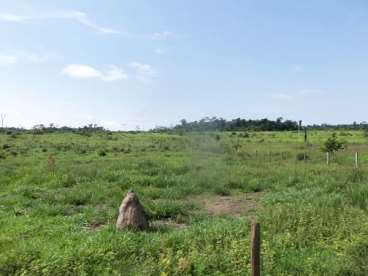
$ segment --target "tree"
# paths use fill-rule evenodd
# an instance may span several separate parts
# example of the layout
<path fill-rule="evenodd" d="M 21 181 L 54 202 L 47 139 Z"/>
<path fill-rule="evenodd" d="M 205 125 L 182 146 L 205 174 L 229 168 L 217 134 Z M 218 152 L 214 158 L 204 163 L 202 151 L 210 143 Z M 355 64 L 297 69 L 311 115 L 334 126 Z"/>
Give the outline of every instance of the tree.
<path fill-rule="evenodd" d="M 180 125 L 184 127 L 188 124 L 187 123 L 186 119 L 183 119 L 179 122 L 182 124 Z"/>
<path fill-rule="evenodd" d="M 327 139 L 324 143 L 322 147 L 322 151 L 331 153 L 332 154 L 333 154 L 338 151 L 344 148 L 344 143 L 340 141 L 338 141 L 336 134 L 337 133 L 333 133 L 332 136 Z"/>

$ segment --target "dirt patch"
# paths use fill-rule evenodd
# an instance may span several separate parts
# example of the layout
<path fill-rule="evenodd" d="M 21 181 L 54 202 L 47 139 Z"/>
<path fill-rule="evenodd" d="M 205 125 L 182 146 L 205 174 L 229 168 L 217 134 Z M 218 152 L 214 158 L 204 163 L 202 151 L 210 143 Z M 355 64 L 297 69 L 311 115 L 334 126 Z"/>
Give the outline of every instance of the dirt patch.
<path fill-rule="evenodd" d="M 221 216 L 228 215 L 234 217 L 251 216 L 255 209 L 260 207 L 259 200 L 266 192 L 258 192 L 256 193 L 250 193 L 238 195 L 226 196 L 221 196 L 211 195 L 199 197 L 196 199 L 200 206 L 204 208 L 205 212 L 213 216 Z"/>

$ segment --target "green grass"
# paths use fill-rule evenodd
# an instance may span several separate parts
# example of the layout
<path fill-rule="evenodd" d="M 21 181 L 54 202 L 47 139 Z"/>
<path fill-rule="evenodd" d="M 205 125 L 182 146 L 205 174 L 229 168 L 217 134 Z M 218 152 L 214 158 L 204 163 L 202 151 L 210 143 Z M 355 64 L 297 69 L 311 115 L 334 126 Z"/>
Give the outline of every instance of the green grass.
<path fill-rule="evenodd" d="M 347 141 L 347 148 L 337 154 L 329 167 L 325 163 L 325 155 L 320 149 L 321 144 L 332 133 L 323 131 L 310 131 L 308 147 L 303 142 L 303 135 L 296 132 L 251 132 L 249 136 L 238 133 L 199 133 L 184 135 L 115 133 L 111 135 L 95 134 L 90 137 L 73 134 L 17 135 L 0 135 L 0 275 L 246 275 L 250 273 L 249 252 L 250 219 L 245 216 L 238 219 L 227 217 L 210 217 L 199 210 L 200 206 L 193 199 L 209 194 L 228 195 L 262 191 L 261 207 L 255 211 L 262 228 L 262 247 L 263 261 L 262 270 L 265 275 L 368 275 L 368 239 L 368 140 L 361 131 L 337 131 L 338 138 Z M 131 188 L 137 192 L 151 220 L 171 220 L 189 225 L 181 229 L 160 227 L 141 233 L 114 230 L 118 209 L 124 195 Z M 354 151 L 360 151 L 360 169 L 354 169 Z M 300 161 L 300 154 L 308 154 L 308 162 Z M 50 155 L 56 163 L 50 162 Z"/>

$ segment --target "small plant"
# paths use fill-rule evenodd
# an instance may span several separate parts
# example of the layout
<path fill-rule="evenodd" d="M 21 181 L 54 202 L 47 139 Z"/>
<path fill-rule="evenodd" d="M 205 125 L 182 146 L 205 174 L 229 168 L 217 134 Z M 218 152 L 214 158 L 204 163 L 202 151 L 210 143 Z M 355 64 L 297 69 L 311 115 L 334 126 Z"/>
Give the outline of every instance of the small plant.
<path fill-rule="evenodd" d="M 333 133 L 332 136 L 327 139 L 324 143 L 321 149 L 322 149 L 323 152 L 328 152 L 334 155 L 334 153 L 344 148 L 344 143 L 340 141 L 338 141 L 336 134 L 337 133 Z"/>
<path fill-rule="evenodd" d="M 5 143 L 2 147 L 3 150 L 9 149 L 10 147 L 10 145 L 6 144 Z"/>
<path fill-rule="evenodd" d="M 236 152 L 239 152 L 241 148 L 241 144 L 237 143 L 235 144 L 233 145 L 235 146 L 233 146 Z"/>
<path fill-rule="evenodd" d="M 222 196 L 229 196 L 231 193 L 229 189 L 225 187 L 221 186 L 216 186 L 214 189 L 215 194 Z"/>
<path fill-rule="evenodd" d="M 97 154 L 99 155 L 97 156 L 103 157 L 107 155 L 106 151 L 101 149 L 99 150 L 98 150 Z"/>
<path fill-rule="evenodd" d="M 309 159 L 309 156 L 305 153 L 298 153 L 296 156 L 296 160 L 299 161 L 305 161 Z"/>
<path fill-rule="evenodd" d="M 48 158 L 47 163 L 47 167 L 49 172 L 54 173 L 56 168 L 56 161 L 54 157 L 50 155 Z"/>
<path fill-rule="evenodd" d="M 368 138 L 368 129 L 366 126 L 363 131 L 363 133 L 364 137 Z"/>

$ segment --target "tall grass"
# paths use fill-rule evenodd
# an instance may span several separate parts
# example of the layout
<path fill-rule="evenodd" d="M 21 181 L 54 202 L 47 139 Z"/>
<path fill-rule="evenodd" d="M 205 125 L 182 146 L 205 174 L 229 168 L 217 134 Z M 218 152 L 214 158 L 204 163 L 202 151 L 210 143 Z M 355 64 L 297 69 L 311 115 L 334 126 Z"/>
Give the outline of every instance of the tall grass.
<path fill-rule="evenodd" d="M 341 132 L 348 143 L 347 149 L 338 153 L 335 160 L 327 167 L 320 145 L 331 133 L 321 131 L 310 133 L 310 145 L 304 145 L 302 136 L 295 132 L 265 133 L 215 133 L 184 135 L 114 133 L 110 135 L 93 135 L 89 137 L 71 134 L 23 135 L 0 135 L 0 274 L 9 275 L 242 275 L 249 274 L 249 219 L 245 216 L 239 219 L 228 217 L 214 218 L 204 213 L 196 199 L 212 194 L 217 196 L 262 192 L 261 205 L 255 213 L 262 226 L 263 272 L 267 275 L 367 275 L 368 242 L 368 176 L 368 158 L 366 140 L 362 132 Z M 188 225 L 179 229 L 162 227 L 141 233 L 116 231 L 114 227 L 118 207 L 125 193 L 132 188 L 137 192 L 151 220 L 171 220 Z M 355 169 L 353 154 L 358 150 L 361 157 L 360 169 Z M 309 158 L 306 162 L 296 156 L 301 153 L 307 153 Z"/>

